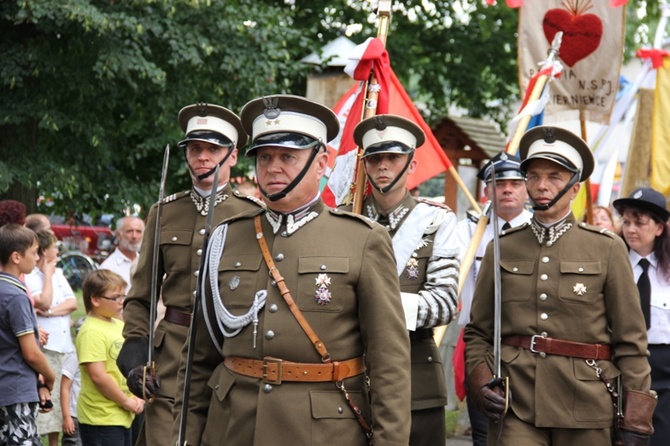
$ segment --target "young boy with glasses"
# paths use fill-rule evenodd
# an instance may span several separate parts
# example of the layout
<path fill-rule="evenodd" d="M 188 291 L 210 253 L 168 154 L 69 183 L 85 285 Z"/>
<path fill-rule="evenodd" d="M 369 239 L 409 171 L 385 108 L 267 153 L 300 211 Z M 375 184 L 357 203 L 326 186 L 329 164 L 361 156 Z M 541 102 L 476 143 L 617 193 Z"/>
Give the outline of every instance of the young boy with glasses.
<path fill-rule="evenodd" d="M 119 275 L 109 270 L 95 270 L 88 275 L 83 285 L 83 298 L 87 316 L 76 338 L 76 347 L 81 373 L 81 389 L 78 400 L 78 420 L 83 444 L 95 446 L 132 446 L 130 426 L 135 415 L 144 412 L 144 401 L 134 396 L 128 389 L 125 379 L 116 365 L 116 360 L 123 341 L 123 323 L 119 318 L 125 296 L 126 281 Z"/>

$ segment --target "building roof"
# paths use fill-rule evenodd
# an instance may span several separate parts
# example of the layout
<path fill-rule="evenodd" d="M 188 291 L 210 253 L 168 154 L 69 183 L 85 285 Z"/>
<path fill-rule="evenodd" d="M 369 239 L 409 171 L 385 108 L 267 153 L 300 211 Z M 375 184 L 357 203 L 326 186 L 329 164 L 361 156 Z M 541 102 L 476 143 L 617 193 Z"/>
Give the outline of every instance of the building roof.
<path fill-rule="evenodd" d="M 465 133 L 482 149 L 491 157 L 495 155 L 506 148 L 506 138 L 500 132 L 495 124 L 482 119 L 469 117 L 458 117 L 449 115 L 445 118 L 450 120 L 456 125 Z"/>
<path fill-rule="evenodd" d="M 345 36 L 341 36 L 322 47 L 320 54 L 315 52 L 305 57 L 301 61 L 304 63 L 319 65 L 325 61 L 332 57 L 327 64 L 330 67 L 342 67 L 346 66 L 349 60 L 349 56 L 356 44 Z"/>

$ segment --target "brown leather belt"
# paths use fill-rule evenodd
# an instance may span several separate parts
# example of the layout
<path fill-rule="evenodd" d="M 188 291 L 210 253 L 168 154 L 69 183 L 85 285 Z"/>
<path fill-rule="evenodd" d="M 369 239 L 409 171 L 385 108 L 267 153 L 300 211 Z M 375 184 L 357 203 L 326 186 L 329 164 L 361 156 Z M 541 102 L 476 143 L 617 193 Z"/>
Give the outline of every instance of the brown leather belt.
<path fill-rule="evenodd" d="M 528 336 L 513 335 L 501 338 L 501 343 L 507 345 L 527 349 L 535 353 L 543 353 L 584 359 L 605 360 L 611 360 L 612 356 L 611 346 L 604 344 L 589 344 L 562 340 L 543 337 L 538 335 Z"/>
<path fill-rule="evenodd" d="M 167 306 L 164 318 L 167 321 L 185 327 L 189 327 L 191 323 L 191 314 L 187 312 L 181 311 L 173 307 Z"/>
<path fill-rule="evenodd" d="M 334 361 L 330 363 L 297 363 L 267 356 L 264 360 L 259 360 L 237 357 L 226 357 L 223 364 L 231 371 L 250 377 L 261 378 L 264 382 L 272 384 L 280 384 L 284 381 L 291 382 L 336 382 L 364 373 L 365 367 L 362 357 L 341 361 Z"/>

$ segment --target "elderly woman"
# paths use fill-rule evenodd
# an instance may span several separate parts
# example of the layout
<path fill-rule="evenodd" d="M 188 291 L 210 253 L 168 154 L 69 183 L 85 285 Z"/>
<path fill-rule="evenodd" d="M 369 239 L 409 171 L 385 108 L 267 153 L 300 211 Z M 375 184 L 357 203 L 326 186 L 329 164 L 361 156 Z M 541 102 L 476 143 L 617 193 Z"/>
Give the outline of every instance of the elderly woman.
<path fill-rule="evenodd" d="M 670 411 L 670 240 L 668 220 L 670 216 L 667 206 L 666 198 L 659 192 L 650 188 L 638 188 L 627 198 L 615 200 L 613 204 L 622 217 L 622 235 L 629 249 L 629 257 L 637 281 L 643 313 L 647 324 L 652 384 L 651 388 L 658 393 L 658 403 L 653 416 L 654 433 L 651 438 L 651 446 L 667 445 L 667 440 L 670 435 L 670 419 L 667 415 Z"/>

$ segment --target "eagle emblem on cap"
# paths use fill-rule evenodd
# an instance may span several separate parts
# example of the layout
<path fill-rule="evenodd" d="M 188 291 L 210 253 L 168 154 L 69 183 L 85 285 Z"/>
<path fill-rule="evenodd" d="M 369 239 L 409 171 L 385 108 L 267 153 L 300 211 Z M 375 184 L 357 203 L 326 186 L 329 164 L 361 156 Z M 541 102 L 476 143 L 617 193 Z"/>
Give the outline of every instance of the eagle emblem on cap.
<path fill-rule="evenodd" d="M 271 98 L 264 97 L 262 100 L 265 107 L 263 114 L 266 118 L 272 120 L 278 118 L 282 110 L 277 107 L 278 103 L 278 97 L 269 97 Z"/>
<path fill-rule="evenodd" d="M 196 111 L 197 115 L 203 117 L 208 115 L 207 111 L 208 105 L 207 103 L 198 102 L 197 104 L 196 102 Z"/>
<path fill-rule="evenodd" d="M 387 126 L 386 124 L 383 116 L 375 116 L 374 121 L 375 125 L 375 129 L 379 131 L 385 130 Z"/>
<path fill-rule="evenodd" d="M 638 199 L 642 197 L 643 193 L 640 189 L 639 191 L 636 192 L 633 196 L 634 199 Z"/>
<path fill-rule="evenodd" d="M 555 142 L 557 138 L 556 134 L 553 128 L 549 127 L 543 129 L 543 138 L 545 142 L 550 144 Z"/>

